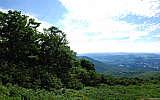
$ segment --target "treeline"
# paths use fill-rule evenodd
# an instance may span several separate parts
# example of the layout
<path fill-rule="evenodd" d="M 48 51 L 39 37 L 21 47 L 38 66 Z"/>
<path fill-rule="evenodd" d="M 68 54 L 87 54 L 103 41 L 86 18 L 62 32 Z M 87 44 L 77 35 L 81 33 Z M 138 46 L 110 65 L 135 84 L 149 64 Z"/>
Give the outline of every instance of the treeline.
<path fill-rule="evenodd" d="M 26 88 L 37 89 L 44 89 L 48 91 L 51 91 L 55 89 L 67 88 L 76 89 L 81 89 L 85 86 L 95 86 L 99 84 L 104 83 L 110 85 L 133 85 L 140 84 L 146 81 L 136 78 L 115 78 L 110 76 L 106 76 L 99 74 L 95 72 L 94 64 L 89 61 L 85 59 L 78 60 L 76 57 L 76 53 L 70 49 L 69 43 L 66 38 L 66 34 L 56 27 L 53 26 L 47 29 L 44 29 L 42 33 L 37 29 L 41 24 L 28 16 L 22 14 L 18 11 L 13 11 L 9 10 L 7 13 L 3 12 L 0 12 L 0 82 L 4 85 L 10 84 L 15 85 Z"/>
<path fill-rule="evenodd" d="M 92 81 L 95 79 L 96 74 L 94 66 L 92 63 L 84 59 L 80 60 L 76 59 L 76 53 L 69 48 L 68 43 L 66 38 L 66 34 L 56 27 L 53 26 L 47 29 L 45 29 L 41 33 L 37 28 L 41 25 L 33 19 L 21 14 L 21 12 L 17 11 L 11 11 L 11 10 L 6 13 L 0 11 L 0 79 L 3 84 L 11 83 L 16 84 L 22 87 L 29 88 L 40 88 L 48 90 L 57 89 L 64 87 L 69 88 L 79 89 L 86 85 L 91 85 L 96 83 Z"/>

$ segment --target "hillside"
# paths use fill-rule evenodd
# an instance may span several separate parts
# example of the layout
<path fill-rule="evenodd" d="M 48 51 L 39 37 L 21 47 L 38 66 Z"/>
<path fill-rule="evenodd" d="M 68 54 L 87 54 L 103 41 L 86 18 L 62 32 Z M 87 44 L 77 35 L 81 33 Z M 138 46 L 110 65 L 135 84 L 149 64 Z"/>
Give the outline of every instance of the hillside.
<path fill-rule="evenodd" d="M 103 71 L 102 73 L 106 74 L 107 75 L 119 76 L 132 77 L 144 76 L 144 74 L 147 75 L 151 76 L 150 77 L 155 75 L 155 73 L 159 73 L 160 69 L 160 56 L 159 54 L 149 53 L 89 53 L 87 54 L 79 54 L 82 56 L 86 56 L 99 61 L 105 64 L 107 64 L 111 66 L 110 68 Z M 149 72 L 151 72 L 151 75 L 149 75 Z M 107 67 L 104 68 L 108 68 L 108 65 Z M 98 65 L 97 68 L 98 70 Z"/>
<path fill-rule="evenodd" d="M 82 59 L 86 59 L 92 62 L 95 66 L 96 72 L 100 73 L 104 73 L 102 72 L 110 67 L 108 65 L 101 62 L 97 60 L 95 60 L 89 57 L 85 56 L 77 56 L 77 59 L 80 59 L 78 60 Z"/>
<path fill-rule="evenodd" d="M 49 28 L 45 28 L 42 33 L 38 30 L 40 23 L 35 21 L 35 19 L 29 18 L 29 16 L 24 15 L 19 11 L 10 10 L 7 12 L 0 12 L 0 79 L 0 100 L 137 100 L 142 98 L 155 97 L 153 98 L 160 97 L 159 93 L 160 89 L 160 77 L 152 77 L 152 75 L 158 76 L 159 73 L 154 74 L 154 70 L 155 71 L 159 72 L 159 67 L 154 68 L 159 64 L 159 58 L 155 55 L 148 55 L 144 54 L 140 55 L 125 54 L 104 54 L 100 55 L 98 54 L 94 54 L 90 57 L 84 56 L 77 56 L 75 52 L 70 48 L 69 43 L 66 38 L 66 34 L 56 27 L 52 26 Z M 144 79 L 143 77 L 148 75 L 149 70 L 153 72 L 150 79 Z M 132 77 L 136 75 L 141 75 L 142 78 Z M 144 67 L 144 64 L 149 66 Z M 126 76 L 128 77 L 121 77 Z"/>

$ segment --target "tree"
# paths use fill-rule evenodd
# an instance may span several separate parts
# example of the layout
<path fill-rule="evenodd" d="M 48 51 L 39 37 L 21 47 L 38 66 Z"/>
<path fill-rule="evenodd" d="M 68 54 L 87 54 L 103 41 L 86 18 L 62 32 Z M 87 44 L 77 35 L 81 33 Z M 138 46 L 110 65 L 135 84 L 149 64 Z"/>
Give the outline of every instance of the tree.
<path fill-rule="evenodd" d="M 40 86 L 44 87 L 46 86 L 41 84 L 42 80 L 51 87 L 53 87 L 54 80 L 59 80 L 65 83 L 65 76 L 66 78 L 68 73 L 74 65 L 74 61 L 76 60 L 76 53 L 72 51 L 68 45 L 68 42 L 66 38 L 66 34 L 60 30 L 56 27 L 53 26 L 49 28 L 44 30 L 43 32 L 39 32 L 37 29 L 40 25 L 40 23 L 39 23 L 25 15 L 22 15 L 21 12 L 17 11 L 13 11 L 9 10 L 8 13 L 0 12 L 0 62 L 0 72 L 1 76 L 0 78 L 3 82 L 5 84 L 9 82 L 13 83 L 14 84 L 18 84 L 21 86 L 31 88 Z M 41 77 L 42 72 L 44 77 L 49 75 L 49 79 Z M 46 81 L 43 80 L 46 79 Z"/>
<path fill-rule="evenodd" d="M 92 70 L 95 71 L 95 69 L 94 64 L 89 61 L 85 59 L 81 59 L 80 62 L 81 60 L 81 66 L 87 70 L 88 71 Z"/>
<path fill-rule="evenodd" d="M 29 19 L 29 17 L 24 15 L 21 15 L 21 12 L 15 11 L 13 11 L 9 10 L 8 13 L 6 13 L 0 12 L 0 46 L 2 47 L 0 51 L 1 55 L 1 59 L 5 59 L 5 61 L 9 61 L 10 64 L 19 63 L 19 61 L 26 60 L 25 57 L 27 57 L 27 55 L 31 55 L 30 53 L 31 50 L 33 54 L 33 50 L 35 47 L 34 42 L 36 41 L 35 34 L 37 34 L 37 32 L 36 28 L 39 27 L 40 23 L 35 22 L 34 19 Z M 15 59 L 12 58 L 14 57 Z"/>
<path fill-rule="evenodd" d="M 94 64 L 87 60 L 83 59 L 80 60 L 76 59 L 76 53 L 70 49 L 69 43 L 66 38 L 66 34 L 56 27 L 54 26 L 44 30 L 43 32 L 40 32 L 36 29 L 41 25 L 33 19 L 21 14 L 21 12 L 17 11 L 13 11 L 9 10 L 8 13 L 0 12 L 0 69 L 0 79 L 4 85 L 5 84 L 10 83 L 19 85 L 26 88 L 43 88 L 47 90 L 58 89 L 64 86 L 70 88 L 77 89 L 81 89 L 84 85 L 96 85 L 99 81 L 99 77 L 95 71 Z"/>
<path fill-rule="evenodd" d="M 40 39 L 40 53 L 39 58 L 43 58 L 44 59 L 40 59 L 41 66 L 42 65 L 46 66 L 46 68 L 49 72 L 53 73 L 54 72 L 58 77 L 63 79 L 68 72 L 74 65 L 74 60 L 76 60 L 76 53 L 72 51 L 68 45 L 68 42 L 66 38 L 66 34 L 57 28 L 53 26 L 48 29 L 44 29 L 44 33 Z"/>
<path fill-rule="evenodd" d="M 0 54 L 0 73 L 1 73 L 6 76 L 10 77 L 11 78 L 7 81 L 6 79 L 8 78 L 3 78 L 3 82 L 5 83 L 8 82 L 19 83 L 20 80 L 23 80 L 23 78 L 28 76 L 27 73 L 30 68 L 28 68 L 32 66 L 30 57 L 28 56 L 32 56 L 36 55 L 37 51 L 37 47 L 36 40 L 37 42 L 36 34 L 38 33 L 36 29 L 39 27 L 40 23 L 36 22 L 35 21 L 34 19 L 30 19 L 29 17 L 25 15 L 21 15 L 21 12 L 8 10 L 8 13 L 6 13 L 0 12 Z M 8 66 L 4 66 L 4 64 L 6 65 Z"/>

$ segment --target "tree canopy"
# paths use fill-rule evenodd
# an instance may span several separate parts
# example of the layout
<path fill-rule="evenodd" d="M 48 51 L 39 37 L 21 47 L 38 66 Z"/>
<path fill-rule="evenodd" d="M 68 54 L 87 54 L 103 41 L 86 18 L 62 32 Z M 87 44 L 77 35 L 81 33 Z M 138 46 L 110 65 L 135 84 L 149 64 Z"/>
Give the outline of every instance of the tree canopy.
<path fill-rule="evenodd" d="M 88 83 L 86 84 L 84 80 L 91 75 L 95 73 L 94 65 L 90 62 L 86 60 L 79 61 L 76 57 L 76 53 L 70 49 L 69 43 L 66 38 L 66 34 L 59 29 L 57 27 L 53 26 L 47 29 L 44 29 L 43 32 L 39 32 L 37 28 L 40 26 L 40 23 L 18 11 L 12 11 L 10 10 L 6 13 L 0 11 L 0 68 L 0 79 L 3 84 L 11 83 L 13 84 L 17 84 L 23 87 L 30 88 L 44 88 L 49 90 L 53 88 L 57 88 L 66 87 L 78 89 L 83 87 L 85 85 L 89 85 Z M 78 83 L 80 85 L 74 85 Z"/>

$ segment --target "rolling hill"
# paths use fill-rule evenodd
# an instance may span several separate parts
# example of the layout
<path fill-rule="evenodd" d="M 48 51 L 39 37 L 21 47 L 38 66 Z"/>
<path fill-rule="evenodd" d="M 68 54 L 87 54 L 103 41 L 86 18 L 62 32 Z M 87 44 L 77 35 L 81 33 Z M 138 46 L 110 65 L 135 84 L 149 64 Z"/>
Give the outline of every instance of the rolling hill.
<path fill-rule="evenodd" d="M 156 75 L 157 76 L 160 71 L 160 54 L 150 53 L 89 53 L 85 54 L 79 54 L 79 57 L 85 58 L 85 59 L 89 60 L 94 63 L 96 68 L 97 72 L 102 73 L 106 75 L 111 75 L 119 77 L 134 77 L 145 76 L 149 76 L 151 77 Z"/>

